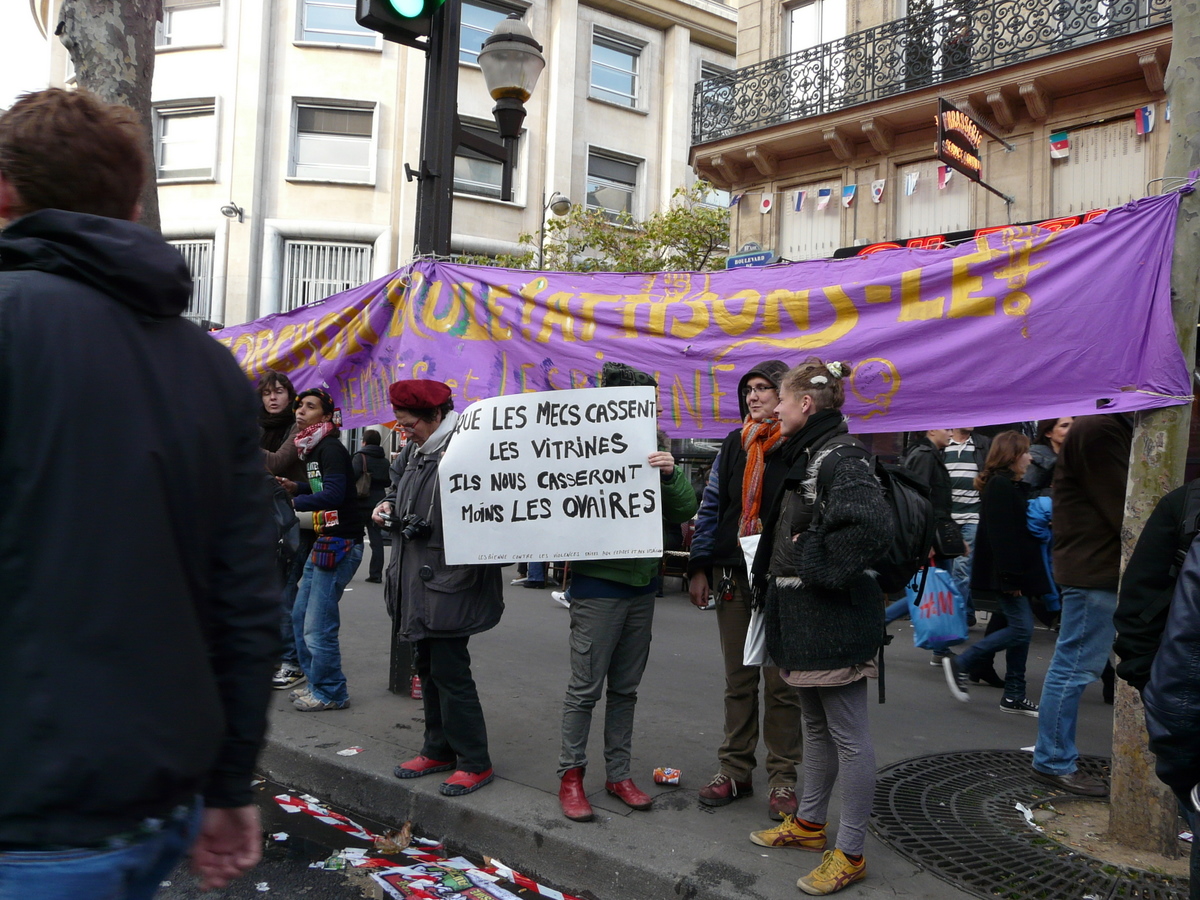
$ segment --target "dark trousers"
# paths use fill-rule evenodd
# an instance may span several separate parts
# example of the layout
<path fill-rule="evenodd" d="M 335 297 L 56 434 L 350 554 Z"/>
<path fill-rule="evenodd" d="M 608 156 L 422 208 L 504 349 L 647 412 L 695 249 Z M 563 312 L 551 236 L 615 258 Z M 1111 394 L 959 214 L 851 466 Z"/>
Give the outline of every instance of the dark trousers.
<path fill-rule="evenodd" d="M 368 577 L 381 582 L 385 564 L 385 547 L 380 527 L 369 519 L 366 528 L 371 554 L 369 564 Z"/>
<path fill-rule="evenodd" d="M 415 666 L 422 683 L 425 723 L 423 755 L 438 762 L 456 760 L 458 770 L 479 773 L 491 768 L 484 717 L 471 671 L 467 637 L 455 638 L 426 638 L 413 643 Z"/>

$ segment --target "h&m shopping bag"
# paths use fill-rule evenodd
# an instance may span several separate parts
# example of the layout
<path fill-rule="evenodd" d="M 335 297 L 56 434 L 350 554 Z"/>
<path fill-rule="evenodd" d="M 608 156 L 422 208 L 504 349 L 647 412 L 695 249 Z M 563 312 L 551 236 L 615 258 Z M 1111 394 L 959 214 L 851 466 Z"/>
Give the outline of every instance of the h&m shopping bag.
<path fill-rule="evenodd" d="M 966 641 L 968 634 L 966 601 L 953 578 L 945 569 L 929 567 L 923 591 L 918 599 L 915 584 L 909 584 L 907 592 L 911 620 L 914 630 L 914 645 L 920 649 L 942 650 Z"/>

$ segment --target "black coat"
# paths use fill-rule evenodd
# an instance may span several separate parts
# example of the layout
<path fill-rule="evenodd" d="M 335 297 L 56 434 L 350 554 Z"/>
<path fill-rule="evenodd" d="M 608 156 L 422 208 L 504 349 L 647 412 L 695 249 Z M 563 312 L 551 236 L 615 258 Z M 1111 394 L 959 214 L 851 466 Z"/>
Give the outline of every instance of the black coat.
<path fill-rule="evenodd" d="M 129 222 L 49 209 L 22 217 L 0 234 L 0 542 L 0 650 L 6 689 L 0 736 L 0 845 L 88 845 L 133 828 L 148 816 L 162 816 L 200 791 L 212 807 L 238 806 L 252 802 L 250 781 L 265 728 L 271 675 L 279 645 L 279 587 L 274 563 L 276 539 L 259 446 L 258 401 L 228 350 L 182 315 L 192 287 L 182 256 L 153 232 Z"/>
<path fill-rule="evenodd" d="M 1051 590 L 1039 542 L 1027 528 L 1027 509 L 1030 490 L 1029 485 L 1015 481 L 1007 471 L 998 471 L 991 476 L 981 493 L 980 521 L 973 551 L 971 586 L 973 592 L 1004 592 L 1019 590 L 1026 597 L 1041 596 Z"/>

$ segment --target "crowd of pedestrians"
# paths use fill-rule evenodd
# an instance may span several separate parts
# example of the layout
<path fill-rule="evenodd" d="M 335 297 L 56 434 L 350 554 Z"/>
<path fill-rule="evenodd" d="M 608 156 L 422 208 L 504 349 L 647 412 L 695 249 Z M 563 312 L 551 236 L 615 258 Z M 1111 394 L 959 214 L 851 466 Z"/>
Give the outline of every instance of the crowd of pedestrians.
<path fill-rule="evenodd" d="M 49 90 L 23 97 L 0 121 L 0 384 L 35 383 L 39 392 L 10 391 L 0 413 L 0 582 L 0 655 L 8 664 L 11 712 L 0 735 L 0 898 L 149 897 L 189 847 L 205 888 L 222 887 L 258 861 L 262 833 L 249 789 L 272 684 L 303 713 L 344 710 L 352 702 L 341 664 L 339 598 L 361 563 L 366 534 L 372 547 L 368 581 L 382 581 L 395 632 L 412 643 L 423 690 L 425 732 L 421 752 L 394 769 L 403 780 L 448 771 L 441 793 L 469 795 L 495 779 L 484 714 L 471 669 L 469 639 L 497 625 L 504 607 L 499 565 L 448 566 L 437 469 L 458 421 L 448 384 L 410 379 L 390 385 L 389 400 L 406 447 L 389 465 L 377 438 L 350 456 L 332 395 L 317 387 L 297 392 L 285 374 L 269 371 L 252 392 L 227 351 L 181 317 L 191 288 L 185 263 L 159 236 L 133 223 L 147 166 L 141 131 L 128 111 L 79 92 Z M 716 773 L 698 794 L 712 808 L 752 796 L 761 735 L 768 781 L 767 814 L 778 823 L 748 836 L 757 846 L 823 854 L 797 887 L 810 895 L 832 894 L 866 877 L 864 841 L 876 780 L 866 696 L 891 609 L 875 569 L 900 529 L 869 452 L 848 433 L 842 410 L 850 364 L 811 358 L 794 365 L 766 359 L 739 379 L 742 424 L 724 439 L 700 501 L 665 444 L 646 457 L 660 481 L 664 529 L 698 516 L 688 569 L 692 603 L 707 608 L 712 593 L 725 672 L 724 728 Z M 988 436 L 968 428 L 928 430 L 905 458 L 930 491 L 934 563 L 947 566 L 976 611 L 991 613 L 987 632 L 959 656 L 946 649 L 936 660 L 954 697 L 969 700 L 969 681 L 1002 685 L 1001 711 L 1039 717 L 1030 778 L 1076 794 L 1104 796 L 1108 785 L 1080 770 L 1075 738 L 1082 689 L 1100 679 L 1115 642 L 1120 674 L 1142 693 L 1158 772 L 1195 826 L 1200 764 L 1200 487 L 1192 482 L 1159 502 L 1121 580 L 1120 547 L 1133 423 L 1123 414 L 1054 419 Z M 625 558 L 575 562 L 569 597 L 570 634 L 558 767 L 561 813 L 581 823 L 593 817 L 584 784 L 593 707 L 605 695 L 604 788 L 635 811 L 653 806 L 630 773 L 637 691 L 649 657 L 659 563 Z M 1026 695 L 1025 666 L 1035 609 L 1051 614 L 1050 598 L 1061 604 L 1058 639 L 1038 703 Z M 91 541 L 79 517 L 62 516 L 93 490 L 97 471 L 105 478 L 105 514 L 120 530 Z M 137 414 L 90 417 L 86 449 L 44 435 L 70 435 L 81 394 Z M 606 362 L 597 388 L 657 384 L 648 372 Z M 286 493 L 282 516 L 271 517 L 273 487 Z M 179 384 L 188 384 L 187 410 L 168 400 Z M 838 790 L 837 835 L 830 839 L 829 808 Z M 391 532 L 393 552 L 385 571 L 381 530 Z M 74 670 L 86 670 L 92 689 L 79 691 Z M 1005 651 L 1003 680 L 987 661 Z"/>

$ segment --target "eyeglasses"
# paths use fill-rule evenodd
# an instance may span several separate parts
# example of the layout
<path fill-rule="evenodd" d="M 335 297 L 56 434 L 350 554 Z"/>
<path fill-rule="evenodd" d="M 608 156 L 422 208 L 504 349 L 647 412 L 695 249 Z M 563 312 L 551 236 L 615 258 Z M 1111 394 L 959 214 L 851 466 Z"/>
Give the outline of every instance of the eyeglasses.
<path fill-rule="evenodd" d="M 742 388 L 741 395 L 744 397 L 748 397 L 753 394 L 764 395 L 778 392 L 774 386 L 748 386 Z"/>

